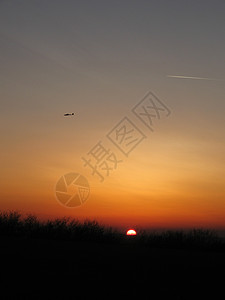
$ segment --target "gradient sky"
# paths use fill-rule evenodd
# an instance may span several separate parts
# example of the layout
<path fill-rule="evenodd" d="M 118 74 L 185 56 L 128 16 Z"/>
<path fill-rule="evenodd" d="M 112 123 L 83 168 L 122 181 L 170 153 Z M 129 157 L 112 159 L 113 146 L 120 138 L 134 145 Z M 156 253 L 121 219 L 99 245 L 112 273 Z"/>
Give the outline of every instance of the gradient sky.
<path fill-rule="evenodd" d="M 101 222 L 115 226 L 142 226 L 154 228 L 177 227 L 202 227 L 225 228 L 225 59 L 225 4 L 224 0 L 174 1 L 121 1 L 19 0 L 0 0 L 0 56 L 1 152 L 0 209 L 17 209 L 25 213 L 30 212 L 42 217 L 67 216 L 96 219 Z M 84 167 L 81 158 L 101 139 L 106 141 L 105 136 L 125 115 L 131 116 L 130 110 L 149 90 L 158 96 L 172 111 L 170 116 L 159 121 L 156 129 L 152 134 L 139 120 L 135 123 L 147 137 L 127 158 L 121 156 L 124 161 L 103 183 L 91 175 L 90 169 Z M 87 178 L 91 187 L 91 194 L 85 204 L 76 208 L 65 208 L 58 203 L 54 194 L 54 188 L 58 178 L 69 172 L 79 172 Z M 216 80 L 202 80 L 171 78 L 166 75 L 176 75 L 220 79 Z M 65 112 L 75 112 L 77 116 L 70 118 L 62 117 Z"/>

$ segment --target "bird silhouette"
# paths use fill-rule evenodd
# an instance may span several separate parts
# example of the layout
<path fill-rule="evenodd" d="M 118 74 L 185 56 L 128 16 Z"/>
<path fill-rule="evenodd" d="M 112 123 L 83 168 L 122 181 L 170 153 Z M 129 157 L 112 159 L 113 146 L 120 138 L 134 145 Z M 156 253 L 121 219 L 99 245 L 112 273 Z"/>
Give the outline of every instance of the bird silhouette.
<path fill-rule="evenodd" d="M 65 113 L 64 116 L 73 116 L 75 114 L 73 113 Z"/>

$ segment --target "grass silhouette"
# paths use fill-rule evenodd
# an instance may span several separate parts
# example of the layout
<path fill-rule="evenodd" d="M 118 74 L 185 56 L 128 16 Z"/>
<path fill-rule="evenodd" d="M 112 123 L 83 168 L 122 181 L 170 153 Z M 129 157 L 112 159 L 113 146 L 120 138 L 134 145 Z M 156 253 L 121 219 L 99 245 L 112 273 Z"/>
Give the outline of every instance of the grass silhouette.
<path fill-rule="evenodd" d="M 86 241 L 110 243 L 124 243 L 164 248 L 191 248 L 223 250 L 225 249 L 225 240 L 217 235 L 216 231 L 201 229 L 192 229 L 188 231 L 166 231 L 159 233 L 148 233 L 144 230 L 140 230 L 137 236 L 128 236 L 113 228 L 100 225 L 97 221 L 93 220 L 94 221 L 87 220 L 83 222 L 69 218 L 57 218 L 53 220 L 41 221 L 34 215 L 23 216 L 17 211 L 4 211 L 0 213 L 0 235 L 17 236 L 33 238 L 61 240 L 78 241 Z"/>
<path fill-rule="evenodd" d="M 87 220 L 83 222 L 69 218 L 58 218 L 41 222 L 35 215 L 23 215 L 16 211 L 1 211 L 0 216 L 0 237 L 1 245 L 0 250 L 1 266 L 0 270 L 1 282 L 1 299 L 130 299 L 225 299 L 224 285 L 225 267 L 225 242 L 212 230 L 195 229 L 187 231 L 177 231 L 149 232 L 142 230 L 137 230 L 137 236 L 127 236 L 123 233 L 111 227 L 102 226 L 98 222 Z"/>
<path fill-rule="evenodd" d="M 118 240 L 123 236 L 118 231 L 110 227 L 106 227 L 99 225 L 97 221 L 84 220 L 84 222 L 80 222 L 74 219 L 63 217 L 65 218 L 57 218 L 53 220 L 41 221 L 34 215 L 29 214 L 25 218 L 17 211 L 5 211 L 0 213 L 0 234 L 4 235 L 17 236 L 22 236 L 38 238 L 44 238 L 64 240 L 75 240 L 98 241 L 114 241 Z"/>

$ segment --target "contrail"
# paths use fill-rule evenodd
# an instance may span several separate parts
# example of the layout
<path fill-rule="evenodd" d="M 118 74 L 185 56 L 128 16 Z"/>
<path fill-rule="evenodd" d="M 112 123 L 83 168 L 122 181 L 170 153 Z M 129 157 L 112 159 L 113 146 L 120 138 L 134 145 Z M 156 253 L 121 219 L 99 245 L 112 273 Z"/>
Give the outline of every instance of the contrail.
<path fill-rule="evenodd" d="M 201 80 L 205 80 L 218 81 L 223 81 L 223 79 L 210 78 L 198 77 L 189 76 L 175 75 L 167 75 L 167 77 L 172 78 L 187 79 Z"/>

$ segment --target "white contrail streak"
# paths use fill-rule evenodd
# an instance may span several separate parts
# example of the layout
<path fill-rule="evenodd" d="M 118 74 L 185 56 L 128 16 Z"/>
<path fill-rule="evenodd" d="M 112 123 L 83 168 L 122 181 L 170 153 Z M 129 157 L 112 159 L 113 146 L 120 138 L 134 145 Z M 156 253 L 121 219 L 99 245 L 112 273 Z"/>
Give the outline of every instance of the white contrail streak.
<path fill-rule="evenodd" d="M 187 79 L 201 80 L 205 80 L 218 81 L 224 81 L 221 79 L 212 78 L 196 77 L 190 76 L 174 75 L 167 75 L 167 77 L 172 78 Z"/>

